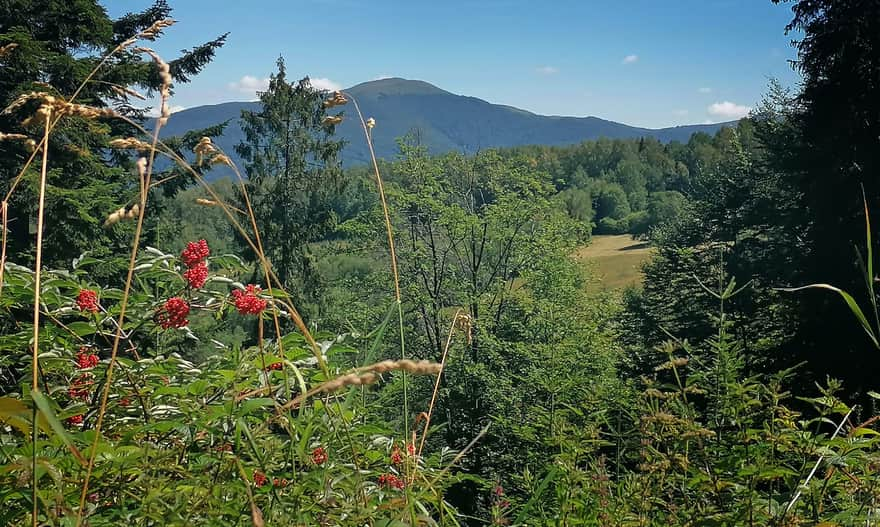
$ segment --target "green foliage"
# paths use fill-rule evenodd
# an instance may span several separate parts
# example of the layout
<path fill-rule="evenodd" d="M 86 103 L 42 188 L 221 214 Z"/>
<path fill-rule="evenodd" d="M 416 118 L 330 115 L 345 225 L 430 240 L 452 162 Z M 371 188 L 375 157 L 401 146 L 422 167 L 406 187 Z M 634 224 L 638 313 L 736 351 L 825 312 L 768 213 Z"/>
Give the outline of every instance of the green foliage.
<path fill-rule="evenodd" d="M 293 406 L 283 404 L 328 379 L 302 335 L 292 333 L 245 347 L 228 345 L 215 339 L 216 329 L 204 335 L 190 329 L 198 319 L 215 319 L 223 324 L 235 320 L 228 290 L 237 286 L 224 275 L 240 270 L 235 258 L 220 255 L 209 259 L 212 272 L 206 288 L 181 292 L 192 308 L 192 324 L 178 329 L 161 329 L 154 318 L 167 295 L 179 294 L 184 283 L 178 258 L 152 249 L 137 262 L 137 290 L 131 295 L 112 387 L 105 384 L 121 291 L 89 281 L 93 259 L 83 258 L 72 271 L 49 271 L 43 277 L 43 298 L 48 321 L 41 331 L 41 393 L 31 393 L 18 383 L 29 370 L 29 357 L 8 350 L 26 348 L 31 325 L 21 311 L 33 298 L 34 274 L 23 267 L 8 265 L 0 307 L 3 319 L 17 322 L 19 328 L 1 338 L 3 378 L 12 379 L 0 399 L 0 486 L 2 490 L 4 526 L 29 524 L 30 503 L 31 452 L 36 453 L 40 524 L 65 525 L 75 516 L 80 497 L 82 464 L 86 463 L 97 419 L 103 416 L 104 424 L 83 518 L 91 525 L 135 525 L 250 524 L 251 503 L 266 522 L 378 524 L 432 514 L 442 523 L 456 524 L 454 512 L 436 496 L 446 483 L 442 469 L 453 460 L 450 449 L 391 462 L 391 451 L 404 446 L 389 429 L 369 417 L 378 402 L 370 390 L 359 396 L 345 390 Z M 326 334 L 318 336 L 332 375 L 352 366 L 353 338 Z M 97 291 L 101 310 L 94 314 L 77 308 L 76 297 L 84 287 Z M 26 420 L 34 403 L 51 427 L 42 424 L 34 444 Z M 196 363 L 187 359 L 201 340 L 212 342 L 213 353 Z M 379 475 L 394 473 L 407 483 L 402 491 L 379 483 Z M 100 411 L 103 390 L 109 394 L 106 412 Z M 271 320 L 268 310 L 259 317 L 259 325 Z M 394 506 L 405 496 L 409 507 Z M 82 362 L 88 355 L 95 355 L 95 363 Z"/>

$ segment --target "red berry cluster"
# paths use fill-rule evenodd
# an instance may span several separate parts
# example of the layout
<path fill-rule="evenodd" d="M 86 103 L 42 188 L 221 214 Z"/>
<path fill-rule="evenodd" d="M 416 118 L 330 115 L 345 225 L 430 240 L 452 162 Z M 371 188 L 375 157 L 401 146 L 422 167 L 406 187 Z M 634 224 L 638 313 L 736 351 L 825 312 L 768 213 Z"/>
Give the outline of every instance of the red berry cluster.
<path fill-rule="evenodd" d="M 253 477 L 254 485 L 257 487 L 262 487 L 266 485 L 269 481 L 268 477 L 263 473 L 259 471 L 255 471 Z M 278 478 L 276 477 L 272 479 L 272 486 L 283 488 L 289 485 L 289 481 L 284 478 Z"/>
<path fill-rule="evenodd" d="M 323 447 L 318 447 L 313 450 L 311 455 L 312 461 L 315 465 L 320 465 L 326 462 L 328 458 L 328 455 Z"/>
<path fill-rule="evenodd" d="M 68 424 L 73 425 L 80 425 L 82 424 L 84 419 L 82 415 L 73 415 L 75 416 L 68 417 L 66 420 Z"/>
<path fill-rule="evenodd" d="M 160 326 L 164 329 L 185 327 L 189 324 L 187 317 L 190 311 L 190 308 L 186 301 L 179 297 L 172 297 L 166 301 L 164 305 L 157 311 L 156 318 Z"/>
<path fill-rule="evenodd" d="M 76 362 L 78 369 L 85 369 L 92 368 L 98 365 L 99 361 L 99 357 L 93 353 L 88 353 L 88 348 L 84 346 L 79 349 L 79 350 L 75 357 Z"/>
<path fill-rule="evenodd" d="M 192 268 L 198 264 L 203 262 L 210 254 L 210 251 L 206 241 L 202 239 L 197 242 L 189 242 L 181 254 L 181 259 L 187 268 Z"/>
<path fill-rule="evenodd" d="M 283 368 L 283 362 L 274 362 L 276 363 L 269 364 L 263 371 L 282 370 Z"/>
<path fill-rule="evenodd" d="M 399 447 L 395 446 L 392 451 L 390 458 L 391 464 L 398 465 L 402 463 L 403 457 Z"/>
<path fill-rule="evenodd" d="M 237 289 L 232 291 L 233 303 L 240 314 L 247 315 L 258 315 L 267 308 L 267 301 L 258 297 L 262 290 L 260 287 L 253 284 L 248 284 L 244 291 Z"/>
<path fill-rule="evenodd" d="M 206 241 L 202 239 L 197 242 L 189 242 L 181 254 L 181 259 L 187 268 L 183 275 L 191 288 L 196 289 L 201 288 L 207 280 L 208 272 L 206 259 L 209 255 L 210 251 Z"/>
<path fill-rule="evenodd" d="M 393 474 L 381 474 L 378 479 L 378 483 L 381 487 L 390 488 L 401 490 L 405 487 L 405 483 L 403 479 L 400 478 Z"/>
<path fill-rule="evenodd" d="M 76 299 L 76 304 L 80 311 L 85 312 L 97 313 L 99 310 L 98 297 L 96 292 L 88 289 L 80 290 Z"/>
<path fill-rule="evenodd" d="M 201 288 L 206 282 L 208 275 L 207 263 L 203 261 L 196 264 L 192 267 L 186 270 L 183 274 L 184 279 L 187 281 L 189 286 L 194 289 Z"/>

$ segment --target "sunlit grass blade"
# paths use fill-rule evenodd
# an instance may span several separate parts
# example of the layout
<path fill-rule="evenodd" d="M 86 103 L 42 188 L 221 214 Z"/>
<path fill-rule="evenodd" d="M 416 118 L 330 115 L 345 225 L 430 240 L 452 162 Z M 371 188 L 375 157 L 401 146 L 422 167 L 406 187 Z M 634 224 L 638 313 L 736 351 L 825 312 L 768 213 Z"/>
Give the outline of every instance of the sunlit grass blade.
<path fill-rule="evenodd" d="M 812 284 L 794 288 L 780 288 L 781 291 L 794 292 L 810 289 L 823 289 L 832 291 L 838 293 L 844 300 L 861 325 L 868 336 L 876 347 L 880 348 L 880 343 L 878 340 L 875 332 L 868 321 L 859 305 L 851 295 L 844 291 L 828 284 Z"/>

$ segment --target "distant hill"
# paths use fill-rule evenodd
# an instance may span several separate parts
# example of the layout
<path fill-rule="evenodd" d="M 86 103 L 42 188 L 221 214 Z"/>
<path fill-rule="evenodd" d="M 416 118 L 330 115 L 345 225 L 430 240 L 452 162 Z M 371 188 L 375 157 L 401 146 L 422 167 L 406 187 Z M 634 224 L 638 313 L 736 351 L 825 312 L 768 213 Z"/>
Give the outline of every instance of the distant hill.
<path fill-rule="evenodd" d="M 494 104 L 477 98 L 453 94 L 423 81 L 390 78 L 362 83 L 345 90 L 356 98 L 365 117 L 373 117 L 377 122 L 373 136 L 377 157 L 391 159 L 397 152 L 396 139 L 412 131 L 417 132 L 421 142 L 434 154 L 453 150 L 470 153 L 486 148 L 528 145 L 567 145 L 600 138 L 627 138 L 652 137 L 664 142 L 676 140 L 685 143 L 694 132 L 714 133 L 719 129 L 732 123 L 681 126 L 661 129 L 639 128 L 594 117 L 568 117 L 539 115 L 509 106 Z M 163 136 L 173 135 L 231 120 L 226 132 L 216 143 L 234 157 L 234 146 L 244 138 L 238 123 L 241 110 L 259 110 L 258 102 L 231 102 L 191 108 L 175 113 L 162 132 Z M 343 152 L 343 163 L 347 166 L 368 163 L 369 155 L 353 106 L 343 106 L 347 118 L 337 129 L 338 134 L 348 142 Z"/>

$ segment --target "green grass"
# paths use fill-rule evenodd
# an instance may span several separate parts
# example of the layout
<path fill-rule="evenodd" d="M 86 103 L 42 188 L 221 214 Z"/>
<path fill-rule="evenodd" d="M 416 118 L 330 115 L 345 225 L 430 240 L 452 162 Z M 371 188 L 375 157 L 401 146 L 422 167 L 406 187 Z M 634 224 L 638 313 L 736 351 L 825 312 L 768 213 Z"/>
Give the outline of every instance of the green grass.
<path fill-rule="evenodd" d="M 591 284 L 589 289 L 599 291 L 623 288 L 632 285 L 641 285 L 643 278 L 640 266 L 650 258 L 650 247 L 647 243 L 634 239 L 629 235 L 597 235 L 592 238 L 591 244 L 580 248 L 574 253 L 576 259 L 592 267 L 596 281 Z"/>

